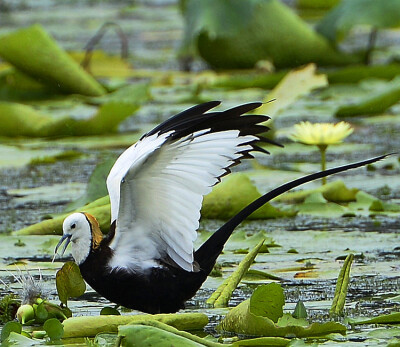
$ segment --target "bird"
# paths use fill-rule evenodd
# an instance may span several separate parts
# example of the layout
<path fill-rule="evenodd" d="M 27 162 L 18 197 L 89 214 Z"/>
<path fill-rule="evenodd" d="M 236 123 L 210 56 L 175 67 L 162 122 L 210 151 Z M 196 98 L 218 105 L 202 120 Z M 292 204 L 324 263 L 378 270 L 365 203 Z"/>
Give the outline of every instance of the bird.
<path fill-rule="evenodd" d="M 381 156 L 308 175 L 287 183 L 265 194 L 251 203 L 220 227 L 195 251 L 193 243 L 196 239 L 203 197 L 243 159 L 253 158 L 254 152 L 270 153 L 262 147 L 263 143 L 278 144 L 263 136 L 269 129 L 265 124 L 269 116 L 248 113 L 262 106 L 260 102 L 247 103 L 222 111 L 209 111 L 219 105 L 220 101 L 210 101 L 192 107 L 168 119 L 145 134 L 135 143 L 120 155 L 111 169 L 106 181 L 111 207 L 111 221 L 108 233 L 103 234 L 95 217 L 86 212 L 76 212 L 66 217 L 63 223 L 63 234 L 55 250 L 55 255 L 64 242 L 62 255 L 70 243 L 72 256 L 79 267 L 84 280 L 103 297 L 118 305 L 152 314 L 176 312 L 185 307 L 185 302 L 193 297 L 207 278 L 234 229 L 253 212 L 275 197 L 304 183 L 336 173 L 370 164 L 386 157 Z"/>

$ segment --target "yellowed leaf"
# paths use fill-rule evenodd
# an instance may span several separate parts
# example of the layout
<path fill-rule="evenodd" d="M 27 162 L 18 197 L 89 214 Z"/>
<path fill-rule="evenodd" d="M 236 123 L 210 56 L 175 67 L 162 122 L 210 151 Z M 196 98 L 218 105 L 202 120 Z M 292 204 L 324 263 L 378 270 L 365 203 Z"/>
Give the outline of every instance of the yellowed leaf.
<path fill-rule="evenodd" d="M 262 114 L 266 114 L 273 118 L 290 105 L 297 99 L 302 96 L 307 94 L 314 89 L 324 87 L 328 85 L 327 77 L 323 74 L 316 74 L 316 64 L 309 64 L 299 69 L 291 70 L 265 98 L 263 101 L 264 103 L 261 107 L 257 109 L 257 113 Z"/>

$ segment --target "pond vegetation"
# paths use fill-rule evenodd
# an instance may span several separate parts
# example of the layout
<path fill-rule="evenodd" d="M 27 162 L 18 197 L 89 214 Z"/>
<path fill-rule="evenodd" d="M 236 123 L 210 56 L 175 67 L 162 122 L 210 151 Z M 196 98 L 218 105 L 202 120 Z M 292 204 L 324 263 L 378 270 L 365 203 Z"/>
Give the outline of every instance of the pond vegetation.
<path fill-rule="evenodd" d="M 400 141 L 399 104 L 400 0 L 367 1 L 334 1 L 302 0 L 291 2 L 274 0 L 230 1 L 129 1 L 0 1 L 0 255 L 0 311 L 2 344 L 7 346 L 38 345 L 130 346 L 137 345 L 233 346 L 360 345 L 399 345 L 399 226 L 400 204 L 399 155 Z M 226 221 L 259 196 L 288 181 L 319 170 L 383 154 L 396 152 L 382 161 L 329 178 L 325 185 L 315 181 L 279 197 L 255 212 L 231 236 L 212 273 L 198 293 L 180 313 L 150 316 L 114 306 L 85 285 L 68 253 L 52 262 L 63 219 L 72 211 L 86 211 L 96 216 L 103 231 L 107 233 L 111 214 L 104 180 L 118 155 L 158 123 L 196 103 L 222 99 L 222 109 L 252 101 L 264 101 L 257 113 L 271 115 L 269 137 L 285 147 L 267 146 L 272 155 L 257 154 L 255 159 L 241 164 L 205 197 L 196 248 Z M 329 123 L 317 130 L 310 123 Z M 341 131 L 333 141 L 333 129 Z"/>

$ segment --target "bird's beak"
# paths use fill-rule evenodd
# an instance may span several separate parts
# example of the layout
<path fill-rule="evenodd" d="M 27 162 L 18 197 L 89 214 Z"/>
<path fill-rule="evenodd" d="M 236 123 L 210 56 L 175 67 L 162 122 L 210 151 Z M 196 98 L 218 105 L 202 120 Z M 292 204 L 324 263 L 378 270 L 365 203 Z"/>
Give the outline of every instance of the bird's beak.
<path fill-rule="evenodd" d="M 61 253 L 61 257 L 63 255 L 65 251 L 71 240 L 72 235 L 70 234 L 64 234 L 58 243 L 55 249 L 54 254 L 55 255 L 56 255 L 59 248 L 64 241 L 67 240 L 65 243 Z"/>

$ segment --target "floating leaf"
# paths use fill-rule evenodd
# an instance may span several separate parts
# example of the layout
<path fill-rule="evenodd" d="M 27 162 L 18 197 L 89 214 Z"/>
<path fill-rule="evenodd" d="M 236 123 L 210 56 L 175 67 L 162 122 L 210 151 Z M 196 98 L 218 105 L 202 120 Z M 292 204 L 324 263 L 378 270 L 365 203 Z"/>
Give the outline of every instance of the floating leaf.
<path fill-rule="evenodd" d="M 74 262 L 71 261 L 64 264 L 62 268 L 57 272 L 56 277 L 56 284 L 58 295 L 60 300 L 63 304 L 67 305 L 67 300 L 72 297 L 78 297 L 84 294 L 86 289 L 86 285 L 81 275 L 78 265 Z"/>
<path fill-rule="evenodd" d="M 4 102 L 0 102 L 0 121 L 2 125 L 0 131 L 0 135 L 9 137 L 20 136 L 36 137 L 73 136 L 96 135 L 115 132 L 119 123 L 135 112 L 139 108 L 138 104 L 118 102 L 111 102 L 104 104 L 100 107 L 95 115 L 88 119 L 76 119 L 69 117 L 64 117 L 59 119 L 55 119 L 45 113 L 39 112 L 29 106 L 15 103 Z"/>
<path fill-rule="evenodd" d="M 53 235 L 55 234 L 62 235 L 62 225 L 64 220 L 69 214 L 63 214 L 63 215 L 34 224 L 14 232 L 14 234 L 19 235 Z M 108 232 L 110 225 L 110 204 L 92 207 L 85 206 L 80 210 L 92 214 L 98 221 L 103 232 Z M 107 199 L 102 198 L 97 200 L 103 201 Z"/>
<path fill-rule="evenodd" d="M 353 325 L 372 324 L 400 324 L 400 312 L 397 312 L 389 314 L 384 314 L 376 317 L 370 318 L 361 318 L 357 319 L 349 318 L 347 319 L 348 323 Z"/>
<path fill-rule="evenodd" d="M 327 13 L 325 17 L 318 23 L 316 30 L 330 40 L 336 42 L 338 42 L 344 38 L 354 26 L 361 25 L 368 25 L 374 28 L 386 28 L 395 27 L 400 25 L 400 2 L 397 0 L 353 0 L 349 1 L 341 1 L 334 9 Z"/>
<path fill-rule="evenodd" d="M 297 206 L 299 213 L 305 214 L 322 216 L 327 217 L 336 217 L 340 216 L 348 210 L 339 204 L 328 202 L 323 196 L 320 192 L 315 192 L 308 196 L 303 203 Z"/>
<path fill-rule="evenodd" d="M 184 14 L 186 27 L 183 45 L 187 52 L 192 52 L 197 49 L 201 57 L 214 68 L 223 69 L 234 69 L 253 68 L 259 60 L 268 60 L 278 67 L 298 66 L 312 62 L 322 65 L 332 65 L 354 63 L 358 58 L 345 55 L 335 50 L 324 37 L 315 32 L 312 28 L 292 11 L 288 6 L 277 0 L 263 1 L 244 1 L 205 0 L 201 1 L 191 0 L 185 2 Z"/>
<path fill-rule="evenodd" d="M 120 326 L 118 330 L 118 335 L 122 337 L 122 346 L 149 346 L 159 347 L 182 346 L 194 347 L 197 346 L 208 346 L 212 347 L 223 346 L 222 344 L 212 342 L 186 332 L 181 331 L 160 322 L 148 320 L 148 322 L 144 322 L 140 324 L 133 324 Z"/>
<path fill-rule="evenodd" d="M 321 186 L 315 189 L 307 190 L 303 190 L 291 192 L 288 192 L 274 199 L 278 201 L 291 202 L 300 202 L 304 201 L 307 197 L 313 193 L 318 192 L 322 193 L 323 197 L 327 200 L 331 202 L 347 202 L 356 200 L 356 195 L 359 189 L 353 188 L 347 188 L 343 181 L 338 180 L 336 181 L 330 182 L 323 186 Z"/>
<path fill-rule="evenodd" d="M 3 341 L 7 339 L 9 335 L 13 332 L 19 334 L 22 332 L 22 324 L 19 323 L 14 321 L 9 321 L 11 322 L 7 322 L 3 327 L 1 331 L 1 341 Z"/>
<path fill-rule="evenodd" d="M 306 326 L 307 322 L 303 319 L 298 319 L 294 318 L 289 314 L 283 314 L 283 308 L 284 302 L 282 289 L 277 283 L 272 283 L 257 287 L 250 299 L 243 302 L 229 312 L 218 327 L 218 330 L 233 332 L 237 334 L 253 335 L 258 336 L 278 336 L 283 337 L 287 336 L 306 337 L 310 337 L 323 336 L 332 333 L 339 333 L 344 335 L 346 332 L 346 327 L 339 323 L 334 322 L 320 323 L 315 323 Z"/>
<path fill-rule="evenodd" d="M 262 239 L 257 246 L 253 248 L 253 250 L 246 255 L 237 268 L 214 292 L 206 302 L 214 307 L 226 307 L 233 292 L 237 286 L 240 282 L 242 278 L 246 273 L 253 262 L 264 242 Z"/>
<path fill-rule="evenodd" d="M 36 345 L 35 341 L 28 337 L 24 335 L 12 331 L 9 335 L 7 339 L 3 340 L 1 346 L 4 347 L 12 347 L 16 346 L 21 347 L 30 347 L 34 345 Z"/>
<path fill-rule="evenodd" d="M 257 114 L 265 114 L 274 119 L 278 113 L 290 105 L 300 96 L 308 94 L 311 90 L 327 86 L 328 82 L 326 76 L 322 74 L 316 74 L 316 64 L 308 64 L 307 66 L 294 70 L 290 71 L 279 83 L 263 100 L 263 105 L 256 110 Z"/>
<path fill-rule="evenodd" d="M 49 85 L 55 90 L 62 92 L 73 93 L 92 96 L 97 96 L 105 93 L 104 88 L 76 62 L 62 50 L 40 25 L 34 25 L 2 36 L 0 42 L 0 56 L 7 61 L 28 75 L 41 83 Z"/>
<path fill-rule="evenodd" d="M 146 322 L 150 320 L 155 320 L 172 326 L 177 329 L 187 331 L 202 330 L 205 325 L 208 324 L 208 317 L 202 313 L 179 313 L 175 314 L 164 314 L 146 315 L 148 314 L 134 315 L 106 316 L 105 315 L 97 316 L 85 316 L 69 318 L 62 323 L 64 327 L 64 338 L 81 337 L 91 337 L 96 335 L 99 333 L 116 333 L 118 330 L 118 326 L 122 325 Z"/>
<path fill-rule="evenodd" d="M 340 272 L 338 277 L 334 296 L 333 300 L 332 305 L 329 312 L 331 316 L 342 315 L 344 307 L 348 288 L 348 285 L 350 281 L 350 272 L 352 263 L 354 258 L 354 254 L 349 254 L 346 258 Z"/>
<path fill-rule="evenodd" d="M 382 113 L 395 104 L 400 100 L 400 77 L 398 77 L 387 83 L 385 87 L 379 90 L 371 95 L 371 93 L 362 99 L 353 104 L 347 105 L 340 106 L 334 115 L 338 118 L 365 115 L 371 115 L 378 114 Z"/>
<path fill-rule="evenodd" d="M 85 194 L 75 201 L 67 205 L 64 211 L 66 212 L 70 212 L 79 208 L 104 196 L 108 194 L 106 183 L 106 179 L 111 169 L 115 162 L 115 158 L 110 158 L 98 164 L 93 171 L 89 179 L 86 190 Z"/>
<path fill-rule="evenodd" d="M 203 218 L 222 219 L 226 220 L 237 214 L 242 209 L 261 196 L 258 190 L 246 175 L 242 173 L 234 173 L 225 178 L 220 184 L 216 185 L 211 193 L 205 196 L 201 213 Z M 289 212 L 280 210 L 267 203 L 249 216 L 248 219 L 264 219 L 281 217 L 286 216 L 291 216 L 295 214 L 293 211 Z"/>
<path fill-rule="evenodd" d="M 260 338 L 249 339 L 236 341 L 232 344 L 233 347 L 248 346 L 266 346 L 270 347 L 277 346 L 287 346 L 292 341 L 289 339 L 278 337 L 262 337 Z"/>
<path fill-rule="evenodd" d="M 246 281 L 254 281 L 271 280 L 275 280 L 279 281 L 284 279 L 280 277 L 263 271 L 253 269 L 249 269 L 245 275 L 243 276 L 243 280 Z"/>
<path fill-rule="evenodd" d="M 130 63 L 122 59 L 118 56 L 114 55 L 110 55 L 103 51 L 99 50 L 95 50 L 91 52 L 90 68 L 90 72 L 93 76 L 100 77 L 109 77 L 114 78 L 118 77 L 125 78 L 132 77 L 133 73 L 132 67 Z M 69 51 L 68 53 L 76 62 L 80 64 L 83 60 L 85 56 L 86 52 L 80 51 L 75 51 L 73 52 Z"/>
<path fill-rule="evenodd" d="M 52 341 L 56 340 L 60 340 L 62 338 L 64 333 L 64 329 L 62 324 L 59 320 L 55 318 L 51 318 L 51 319 L 46 320 L 43 326 L 43 328 L 46 332 L 49 337 Z"/>

